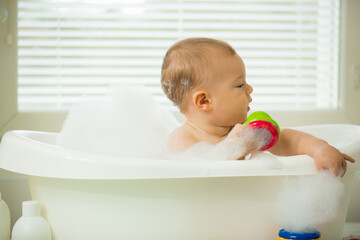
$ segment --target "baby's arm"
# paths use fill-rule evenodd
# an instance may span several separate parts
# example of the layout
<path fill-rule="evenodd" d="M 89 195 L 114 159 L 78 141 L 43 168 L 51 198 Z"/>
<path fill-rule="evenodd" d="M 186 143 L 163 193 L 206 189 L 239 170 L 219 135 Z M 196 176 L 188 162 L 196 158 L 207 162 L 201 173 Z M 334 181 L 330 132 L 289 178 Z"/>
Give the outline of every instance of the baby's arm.
<path fill-rule="evenodd" d="M 261 148 L 260 144 L 256 135 L 256 132 L 247 126 L 240 124 L 236 124 L 223 141 L 219 143 L 216 149 L 222 150 L 222 157 L 226 159 L 232 159 L 243 160 L 249 154 Z"/>
<path fill-rule="evenodd" d="M 236 159 L 239 160 L 243 160 L 249 154 L 258 151 L 270 143 L 273 137 L 271 133 L 267 129 L 263 128 L 258 129 L 254 129 L 248 126 L 249 125 L 236 124 L 225 139 L 216 145 L 209 151 L 209 155 L 218 159 L 227 159 L 232 160 Z"/>
<path fill-rule="evenodd" d="M 240 124 L 236 124 L 225 139 L 220 142 L 216 144 L 211 143 L 206 141 L 198 142 L 193 141 L 188 138 L 182 138 L 182 143 L 173 143 L 177 144 L 176 148 L 171 148 L 184 156 L 211 160 L 227 160 L 244 159 L 248 154 L 257 150 L 262 147 L 259 142 L 255 133 L 252 129 Z M 172 137 L 178 136 L 180 140 L 180 136 L 175 132 Z M 185 150 L 184 148 L 179 148 L 179 146 L 185 146 Z"/>
<path fill-rule="evenodd" d="M 316 166 L 318 170 L 328 169 L 335 175 L 344 175 L 346 170 L 346 161 L 355 162 L 353 158 L 347 155 L 342 153 L 338 150 L 330 145 L 325 141 L 303 132 L 298 131 L 290 129 L 283 129 L 281 131 L 279 139 L 277 143 L 273 148 L 269 149 L 270 152 L 276 155 L 285 156 L 305 154 L 310 156 L 314 158 Z"/>

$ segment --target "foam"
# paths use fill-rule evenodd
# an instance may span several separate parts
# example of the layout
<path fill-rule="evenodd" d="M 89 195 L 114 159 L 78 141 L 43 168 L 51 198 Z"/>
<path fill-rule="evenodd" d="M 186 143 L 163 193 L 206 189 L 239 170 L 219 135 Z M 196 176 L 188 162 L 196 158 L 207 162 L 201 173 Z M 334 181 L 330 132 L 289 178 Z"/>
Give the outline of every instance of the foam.
<path fill-rule="evenodd" d="M 223 141 L 216 145 L 206 142 L 197 143 L 185 152 L 175 155 L 168 147 L 167 143 L 170 132 L 180 125 L 176 120 L 173 114 L 156 101 L 152 95 L 143 86 L 120 85 L 110 87 L 106 96 L 102 98 L 86 97 L 71 109 L 57 140 L 57 145 L 82 151 L 94 153 L 119 156 L 123 158 L 181 159 L 192 160 L 235 160 L 244 157 L 254 150 L 261 148 L 271 140 L 271 135 L 268 131 L 260 129 L 254 129 L 240 125 L 235 126 L 227 138 Z"/>
<path fill-rule="evenodd" d="M 170 111 L 164 110 L 162 106 L 156 102 L 144 87 L 136 86 L 114 86 L 109 89 L 107 96 L 103 98 L 86 97 L 72 108 L 69 113 L 57 140 L 57 145 L 68 148 L 94 153 L 112 155 L 128 158 L 167 158 L 166 142 L 170 132 L 179 125 L 174 116 Z"/>
<path fill-rule="evenodd" d="M 283 167 L 281 163 L 275 156 L 268 152 L 262 152 L 256 151 L 270 142 L 272 135 L 264 129 L 253 129 L 240 125 L 235 126 L 226 139 L 216 145 L 206 142 L 199 142 L 180 154 L 175 154 L 170 151 L 167 146 L 168 137 L 171 131 L 180 125 L 169 110 L 165 109 L 155 101 L 145 88 L 134 86 L 111 87 L 108 95 L 104 98 L 86 98 L 71 109 L 57 140 L 59 146 L 65 147 L 87 152 L 119 156 L 119 160 L 124 159 L 142 159 L 146 158 L 161 159 L 170 159 L 214 161 L 235 160 L 241 157 L 247 156 L 246 161 L 258 161 L 260 166 L 270 169 L 279 169 Z M 340 198 L 344 190 L 340 180 L 327 172 L 321 172 L 313 176 L 302 176 L 298 178 L 288 178 L 280 192 L 277 210 L 277 218 L 287 231 L 298 232 L 312 231 L 319 225 L 332 220 L 336 217 Z M 250 157 L 249 152 L 253 152 Z"/>
<path fill-rule="evenodd" d="M 177 154 L 175 158 L 179 159 L 198 160 L 208 160 L 212 161 L 217 160 L 233 160 L 242 159 L 248 156 L 247 159 L 250 159 L 249 154 L 252 153 L 251 159 L 256 160 L 265 160 L 269 162 L 265 163 L 270 168 L 279 168 L 279 162 L 271 153 L 261 154 L 258 150 L 264 147 L 271 141 L 272 137 L 271 133 L 264 129 L 253 129 L 249 127 L 241 125 L 237 125 L 222 142 L 216 144 L 212 144 L 208 142 L 200 142 L 194 145 L 185 151 Z M 269 156 L 268 160 L 263 156 Z"/>
<path fill-rule="evenodd" d="M 278 221 L 287 231 L 300 233 L 305 232 L 311 232 L 315 230 L 322 224 L 335 220 L 338 214 L 341 198 L 344 192 L 344 186 L 341 182 L 340 178 L 333 175 L 328 171 L 323 171 L 311 176 L 304 176 L 288 178 L 286 179 L 280 192 L 276 210 L 276 217 Z"/>

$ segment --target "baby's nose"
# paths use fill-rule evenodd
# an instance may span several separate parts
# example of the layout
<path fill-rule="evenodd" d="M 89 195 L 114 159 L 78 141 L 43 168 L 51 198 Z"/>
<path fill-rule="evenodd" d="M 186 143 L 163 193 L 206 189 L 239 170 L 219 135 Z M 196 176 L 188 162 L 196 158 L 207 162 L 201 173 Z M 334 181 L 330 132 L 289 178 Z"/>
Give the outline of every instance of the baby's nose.
<path fill-rule="evenodd" d="M 247 90 L 248 94 L 249 96 L 253 91 L 252 85 L 251 87 L 248 83 L 248 89 L 247 87 L 248 92 Z"/>

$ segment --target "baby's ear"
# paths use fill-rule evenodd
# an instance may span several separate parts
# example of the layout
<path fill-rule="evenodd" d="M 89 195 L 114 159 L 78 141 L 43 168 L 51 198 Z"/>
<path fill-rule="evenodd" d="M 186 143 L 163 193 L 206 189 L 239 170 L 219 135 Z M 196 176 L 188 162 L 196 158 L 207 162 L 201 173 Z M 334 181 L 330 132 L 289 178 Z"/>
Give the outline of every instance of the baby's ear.
<path fill-rule="evenodd" d="M 196 108 L 203 111 L 209 111 L 211 107 L 211 100 L 209 96 L 209 93 L 205 91 L 201 90 L 196 92 L 193 95 L 193 103 Z"/>

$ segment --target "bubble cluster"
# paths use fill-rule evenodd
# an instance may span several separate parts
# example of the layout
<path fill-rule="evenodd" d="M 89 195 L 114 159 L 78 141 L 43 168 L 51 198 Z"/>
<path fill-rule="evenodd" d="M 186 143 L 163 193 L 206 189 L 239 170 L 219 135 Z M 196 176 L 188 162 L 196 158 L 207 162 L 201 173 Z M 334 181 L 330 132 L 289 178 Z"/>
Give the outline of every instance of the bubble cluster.
<path fill-rule="evenodd" d="M 286 231 L 299 233 L 304 232 L 311 232 L 317 229 L 321 225 L 332 221 L 336 219 L 340 204 L 341 198 L 344 192 L 344 186 L 339 177 L 336 177 L 328 171 L 322 171 L 310 176 L 290 177 L 286 179 L 280 192 L 276 210 L 278 222 L 282 225 Z"/>

